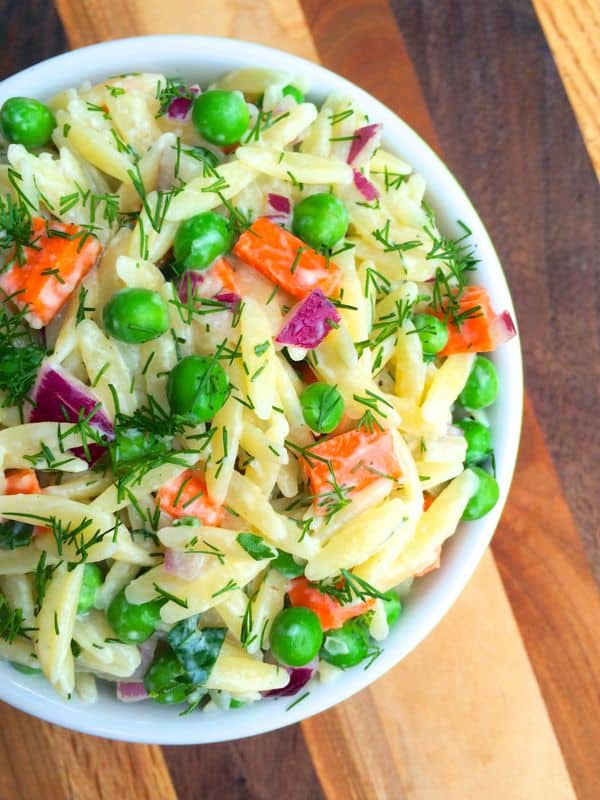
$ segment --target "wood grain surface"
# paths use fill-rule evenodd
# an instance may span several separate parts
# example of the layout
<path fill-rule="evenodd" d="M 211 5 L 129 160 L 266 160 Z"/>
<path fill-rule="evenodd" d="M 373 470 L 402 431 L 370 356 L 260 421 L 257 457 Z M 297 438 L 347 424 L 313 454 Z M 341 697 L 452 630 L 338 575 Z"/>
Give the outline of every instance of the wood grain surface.
<path fill-rule="evenodd" d="M 600 598 L 582 550 L 581 543 L 530 401 L 526 401 L 520 454 L 509 501 L 492 545 L 515 615 L 580 799 L 600 797 L 600 718 L 598 712 L 598 693 L 600 685 Z M 408 44 L 416 45 L 416 37 L 402 14 L 398 30 L 386 0 L 368 0 L 358 3 L 357 26 L 348 26 L 345 0 L 302 0 L 320 57 L 324 64 L 355 81 L 401 114 L 435 148 L 438 139 L 399 31 L 409 31 Z M 467 9 L 475 16 L 475 5 L 464 0 L 464 17 L 454 23 L 449 4 L 436 3 L 431 18 L 419 17 L 419 42 L 427 42 L 426 59 L 419 62 L 419 48 L 414 46 L 410 53 L 429 75 L 434 54 L 440 82 L 430 97 L 430 107 L 440 112 L 440 124 L 448 126 L 451 104 L 443 115 L 439 102 L 446 92 L 458 103 L 457 79 L 443 82 L 442 62 L 453 64 L 449 46 L 456 28 L 468 24 L 468 35 L 476 36 L 476 22 Z M 473 125 L 472 141 L 464 142 L 464 131 L 457 125 L 447 136 L 451 145 L 461 140 L 461 163 L 471 182 L 492 183 L 476 156 L 481 140 L 495 135 L 492 125 L 501 123 L 491 110 L 494 100 L 481 91 L 475 104 L 487 122 L 485 130 Z M 570 465 L 584 461 L 591 473 L 589 501 L 594 497 L 594 464 L 597 458 L 594 427 L 590 415 L 587 439 L 582 430 L 577 460 L 573 446 L 566 448 L 561 463 Z M 496 220 L 494 212 L 506 208 L 506 227 L 520 218 L 510 207 L 511 186 L 496 179 L 484 219 L 487 224 Z M 525 277 L 535 271 L 535 260 L 526 261 L 515 245 L 504 261 L 518 309 L 523 289 L 523 274 L 511 274 L 512 259 L 517 257 Z M 498 15 L 493 13 L 494 0 L 487 0 L 486 48 L 493 53 L 503 49 L 492 43 L 491 32 L 496 24 L 508 50 L 516 46 L 510 27 L 498 23 Z M 532 307 L 532 316 L 519 315 L 524 352 L 528 352 L 540 324 L 538 311 Z M 572 379 L 584 382 L 594 361 L 592 352 L 583 375 L 565 350 L 559 354 Z M 586 155 L 573 122 L 573 131 L 560 130 L 562 145 Z M 582 225 L 582 240 L 594 239 L 593 215 L 589 215 Z M 513 145 L 504 156 L 508 164 L 520 158 Z M 566 102 L 554 111 L 561 119 L 571 114 Z M 560 435 L 565 429 L 548 419 L 550 432 Z M 358 52 L 369 53 L 369 67 L 353 55 Z M 590 167 L 578 177 L 595 183 Z M 557 171 L 553 180 L 563 186 L 568 179 Z M 543 354 L 536 350 L 529 359 L 534 366 Z M 530 386 L 533 369 L 526 369 L 526 384 Z M 557 603 L 556 592 L 559 585 L 565 598 Z M 501 65 L 503 75 L 510 74 L 508 61 Z M 560 93 L 560 82 L 555 75 L 554 89 Z M 599 314 L 589 314 L 597 328 Z M 531 7 L 529 21 L 536 25 Z M 499 143 L 494 152 L 503 153 Z M 473 192 L 468 179 L 466 189 Z"/>
<path fill-rule="evenodd" d="M 533 4 L 560 72 L 562 80 L 578 120 L 581 131 L 597 174 L 600 178 L 600 3 L 596 0 L 533 0 Z"/>
<path fill-rule="evenodd" d="M 128 744 L 82 735 L 30 717 L 7 705 L 0 704 L 0 800 L 127 800 L 177 800 L 160 748 L 153 746 Z"/>
<path fill-rule="evenodd" d="M 429 798 L 549 798 L 574 796 L 492 561 L 487 558 L 460 600 L 435 633 L 402 664 L 373 687 L 334 710 L 304 723 L 304 730 L 326 797 Z M 592 670 L 599 664 L 593 633 L 599 608 L 572 523 L 533 414 L 528 405 L 524 441 L 516 483 L 496 543 L 496 554 L 579 798 L 598 798 L 597 678 Z M 307 1 L 303 3 L 322 60 L 385 100 L 427 137 L 432 135 L 427 112 L 388 5 L 381 0 Z M 252 740 L 198 748 L 165 748 L 179 798 L 265 798 L 277 793 L 293 799 L 323 797 L 297 727 Z M 156 748 L 112 744 L 66 732 L 29 719 L 12 709 L 3 715 L 0 758 L 12 758 L 19 773 L 16 740 L 26 740 L 30 724 L 42 749 L 61 750 L 64 769 L 77 777 L 72 761 L 85 764 L 87 794 L 77 794 L 75 785 L 61 784 L 62 797 L 99 798 L 94 782 L 108 767 L 101 747 L 118 748 L 123 783 L 129 790 L 132 772 L 152 770 L 154 786 L 170 791 Z M 209 20 L 193 19 L 205 32 L 224 33 L 272 43 L 311 57 L 312 46 L 296 4 L 283 2 L 260 5 L 258 31 L 251 27 L 255 3 L 196 3 L 193 13 L 210 12 Z M 127 3 L 127 13 L 110 13 L 110 3 L 59 1 L 72 37 L 105 38 L 157 30 L 147 26 L 135 31 L 134 25 L 158 25 L 157 0 L 144 3 L 146 22 L 139 22 L 140 3 Z M 430 37 L 435 25 L 420 29 L 434 5 L 439 17 L 450 17 L 457 4 L 424 2 L 398 4 L 397 13 L 422 76 L 421 65 L 410 34 L 421 29 L 420 54 L 426 53 L 426 86 L 430 100 L 431 67 L 444 62 L 431 52 Z M 10 12 L 21 17 L 29 4 L 39 14 L 59 47 L 59 35 L 45 5 L 31 2 L 6 4 Z M 42 783 L 13 781 L 0 797 L 44 797 Z M 188 17 L 177 17 L 178 3 L 170 2 L 160 31 L 192 32 Z M 483 180 L 486 173 L 470 149 L 462 164 Z M 458 91 L 450 80 L 446 89 L 453 102 Z M 496 175 L 488 184 L 509 192 Z M 463 59 L 446 61 L 467 73 Z M 449 140 L 450 148 L 469 148 L 463 141 Z M 19 53 L 20 45 L 10 40 L 8 53 Z M 447 100 L 445 121 L 457 107 Z M 536 263 L 526 263 L 523 270 L 533 273 Z M 489 25 L 476 35 L 492 36 Z M 45 728 L 55 732 L 57 739 L 48 739 Z M 484 93 L 479 93 L 480 107 L 486 108 Z M 564 105 L 550 111 L 564 116 Z M 573 374 L 581 368 L 578 361 L 570 366 Z M 512 31 L 500 23 L 504 38 Z M 473 126 L 475 140 L 483 135 Z M 436 118 L 442 110 L 432 104 Z M 464 2 L 465 15 L 473 5 Z"/>
<path fill-rule="evenodd" d="M 481 800 L 565 800 L 576 798 L 551 726 L 545 723 L 546 711 L 504 591 L 495 589 L 500 581 L 492 558 L 488 552 L 469 585 L 434 633 L 406 658 L 404 662 L 358 696 L 302 724 L 307 741 L 327 798 L 354 800 L 413 800 Z"/>
<path fill-rule="evenodd" d="M 590 161 L 551 54 L 529 0 L 463 0 L 459 3 L 424 0 L 409 3 L 393 0 L 396 17 L 420 81 L 448 164 L 470 195 L 489 230 L 508 277 L 520 326 L 527 388 L 598 581 L 600 577 L 600 495 L 598 479 L 600 460 L 600 427 L 597 423 L 600 394 L 600 268 L 597 241 L 600 224 L 600 191 Z M 565 0 L 548 0 L 568 31 L 570 5 Z"/>
<path fill-rule="evenodd" d="M 315 53 L 312 37 L 304 21 L 301 8 L 295 0 L 263 0 L 256 2 L 245 0 L 203 0 L 197 3 L 184 0 L 132 0 L 118 4 L 104 0 L 56 0 L 55 4 L 62 18 L 71 46 L 79 47 L 99 41 L 145 34 L 194 33 L 204 32 L 210 35 L 246 39 L 268 45 L 281 47 L 299 56 L 314 59 Z"/>

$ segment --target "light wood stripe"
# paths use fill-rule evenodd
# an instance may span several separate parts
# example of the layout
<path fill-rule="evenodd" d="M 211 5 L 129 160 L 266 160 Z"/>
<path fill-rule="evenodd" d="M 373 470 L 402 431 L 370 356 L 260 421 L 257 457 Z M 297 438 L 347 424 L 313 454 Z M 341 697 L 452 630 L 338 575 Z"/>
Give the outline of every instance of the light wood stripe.
<path fill-rule="evenodd" d="M 533 0 L 533 4 L 549 44 L 568 96 L 575 113 L 588 151 L 597 174 L 600 178 L 600 2 L 596 0 Z"/>

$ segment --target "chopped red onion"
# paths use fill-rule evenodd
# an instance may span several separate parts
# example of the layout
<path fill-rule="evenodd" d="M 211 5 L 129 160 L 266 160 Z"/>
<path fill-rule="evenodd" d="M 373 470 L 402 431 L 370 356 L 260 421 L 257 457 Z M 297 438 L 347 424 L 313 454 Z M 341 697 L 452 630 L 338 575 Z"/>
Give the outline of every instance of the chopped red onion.
<path fill-rule="evenodd" d="M 272 214 L 265 214 L 264 216 L 269 219 L 275 224 L 285 227 L 290 225 L 291 221 L 291 215 L 287 214 L 276 213 Z"/>
<path fill-rule="evenodd" d="M 513 338 L 517 333 L 516 327 L 509 311 L 505 310 L 496 317 L 493 323 L 493 329 L 496 345 L 502 344 Z"/>
<path fill-rule="evenodd" d="M 156 648 L 161 638 L 160 634 L 155 634 L 144 642 L 139 644 L 138 647 L 141 657 L 140 663 L 134 672 L 128 678 L 127 682 L 130 683 L 143 680 L 145 674 L 153 659 Z"/>
<path fill-rule="evenodd" d="M 143 682 L 123 682 L 119 681 L 117 684 L 117 698 L 123 702 L 138 702 L 149 698 Z"/>
<path fill-rule="evenodd" d="M 166 547 L 164 557 L 164 571 L 184 580 L 189 581 L 198 578 L 202 571 L 205 561 L 204 555 L 197 553 L 186 553 Z"/>
<path fill-rule="evenodd" d="M 372 182 L 359 170 L 353 168 L 353 181 L 356 188 L 366 200 L 370 202 L 373 201 L 379 197 L 379 192 Z"/>
<path fill-rule="evenodd" d="M 347 159 L 347 163 L 357 166 L 368 161 L 379 143 L 381 130 L 383 126 L 379 123 L 375 123 L 358 128 L 354 133 L 354 137 L 351 143 Z"/>
<path fill-rule="evenodd" d="M 95 407 L 97 409 L 89 420 L 90 426 L 97 430 L 107 442 L 114 440 L 114 430 L 113 425 L 99 399 L 93 390 L 60 367 L 45 360 L 41 366 L 31 394 L 33 405 L 29 413 L 29 422 L 77 422 L 83 417 L 88 417 Z M 83 448 L 75 448 L 71 451 L 78 457 L 86 460 L 92 465 L 105 453 L 105 447 L 91 442 L 88 446 L 89 460 Z"/>
<path fill-rule="evenodd" d="M 292 345 L 308 349 L 313 349 L 321 343 L 332 328 L 336 327 L 341 320 L 340 315 L 336 308 L 320 289 L 315 289 L 305 298 L 293 308 L 284 326 L 275 340 L 282 344 Z"/>
<path fill-rule="evenodd" d="M 176 97 L 170 102 L 167 112 L 169 119 L 182 121 L 186 121 L 189 117 L 192 105 L 192 99 L 185 97 Z"/>
<path fill-rule="evenodd" d="M 304 687 L 313 676 L 316 668 L 317 667 L 311 664 L 299 668 L 285 667 L 290 676 L 289 682 L 285 687 L 277 689 L 266 691 L 262 693 L 264 697 L 288 697 L 294 695 Z"/>
<path fill-rule="evenodd" d="M 269 204 L 274 210 L 283 214 L 291 214 L 291 204 L 289 199 L 285 196 L 273 193 L 269 193 L 267 196 L 268 202 Z"/>
<path fill-rule="evenodd" d="M 202 90 L 200 86 L 197 84 L 192 84 L 189 88 L 190 93 L 197 95 L 201 94 Z"/>
<path fill-rule="evenodd" d="M 200 294 L 198 288 L 204 281 L 205 277 L 203 273 L 199 271 L 189 270 L 183 273 L 178 289 L 178 297 L 182 303 L 187 303 L 195 296 L 199 296 Z M 190 288 L 192 296 L 190 298 Z"/>
<path fill-rule="evenodd" d="M 241 297 L 237 293 L 233 292 L 221 292 L 216 295 L 214 299 L 228 306 L 229 310 L 235 311 L 241 302 Z"/>

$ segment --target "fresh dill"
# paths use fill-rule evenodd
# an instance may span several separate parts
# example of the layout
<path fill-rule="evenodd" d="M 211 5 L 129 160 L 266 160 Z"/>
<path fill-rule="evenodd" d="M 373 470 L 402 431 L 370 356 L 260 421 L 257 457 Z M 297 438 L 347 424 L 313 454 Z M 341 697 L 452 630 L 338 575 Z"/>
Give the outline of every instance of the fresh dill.
<path fill-rule="evenodd" d="M 166 114 L 171 104 L 175 99 L 182 98 L 193 101 L 194 95 L 181 78 L 175 77 L 167 77 L 164 84 L 160 79 L 157 83 L 155 97 L 159 104 L 159 109 L 155 117 L 158 118 Z"/>
<path fill-rule="evenodd" d="M 0 638 L 11 644 L 18 636 L 26 636 L 31 629 L 24 626 L 23 621 L 23 610 L 19 608 L 12 609 L 4 595 L 0 591 Z"/>
<path fill-rule="evenodd" d="M 0 197 L 0 250 L 12 250 L 11 256 L 0 269 L 0 271 L 4 271 L 14 264 L 23 265 L 26 260 L 25 247 L 35 247 L 35 241 L 33 241 L 33 226 L 30 212 L 26 205 L 21 199 L 13 200 L 9 194 L 4 198 Z"/>
<path fill-rule="evenodd" d="M 4 392 L 5 396 L 1 404 L 3 407 L 17 405 L 21 407 L 34 383 L 40 366 L 46 353 L 46 349 L 35 333 L 26 323 L 27 307 L 12 314 L 7 307 L 7 303 L 13 296 L 6 298 L 0 305 L 0 390 Z"/>
<path fill-rule="evenodd" d="M 153 587 L 159 599 L 166 603 L 170 601 L 183 608 L 186 609 L 188 608 L 188 604 L 187 600 L 178 597 L 161 588 L 157 583 L 153 583 Z"/>
<path fill-rule="evenodd" d="M 469 273 L 475 269 L 478 262 L 472 245 L 467 241 L 472 234 L 471 230 L 459 219 L 458 224 L 463 231 L 462 235 L 455 239 L 450 239 L 441 235 L 436 235 L 430 227 L 426 226 L 424 230 L 431 241 L 431 247 L 427 255 L 427 260 L 438 260 L 443 263 L 443 267 L 437 267 L 435 271 L 431 302 L 431 308 L 443 314 L 446 322 L 450 321 L 458 327 L 466 320 L 481 315 L 481 310 L 478 305 L 464 310 L 460 301 L 464 291 L 469 282 Z"/>

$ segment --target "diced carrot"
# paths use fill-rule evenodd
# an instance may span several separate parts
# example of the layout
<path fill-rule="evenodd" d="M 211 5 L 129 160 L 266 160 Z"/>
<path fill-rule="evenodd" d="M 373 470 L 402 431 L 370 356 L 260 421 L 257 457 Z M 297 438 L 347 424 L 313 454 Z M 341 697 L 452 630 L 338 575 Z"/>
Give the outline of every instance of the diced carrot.
<path fill-rule="evenodd" d="M 308 449 L 302 459 L 314 495 L 329 494 L 334 487 L 333 476 L 338 487 L 350 487 L 350 493 L 360 490 L 382 477 L 398 478 L 402 472 L 396 456 L 391 432 L 377 430 L 370 432 L 355 429 L 322 441 Z"/>
<path fill-rule="evenodd" d="M 342 273 L 339 266 L 307 246 L 297 237 L 277 225 L 266 217 L 261 217 L 254 222 L 251 227 L 240 236 L 233 249 L 235 255 L 297 298 L 303 299 L 314 289 L 319 288 L 326 296 L 332 296 L 340 286 L 342 279 Z"/>
<path fill-rule="evenodd" d="M 370 598 L 362 602 L 343 605 L 335 598 L 322 592 L 316 585 L 309 583 L 305 577 L 300 577 L 291 581 L 288 595 L 293 606 L 299 606 L 311 609 L 319 618 L 323 631 L 342 627 L 346 621 L 363 614 L 370 610 L 375 605 L 375 598 Z"/>
<path fill-rule="evenodd" d="M 415 573 L 415 577 L 421 577 L 438 568 L 439 568 L 441 561 L 441 548 L 437 548 L 436 555 L 433 561 L 419 572 Z"/>
<path fill-rule="evenodd" d="M 189 516 L 199 518 L 205 525 L 218 526 L 223 518 L 225 511 L 222 506 L 212 501 L 208 494 L 203 476 L 198 470 L 188 469 L 161 487 L 158 492 L 157 499 L 161 510 L 177 518 Z"/>
<path fill-rule="evenodd" d="M 78 225 L 55 221 L 51 222 L 35 217 L 32 222 L 33 232 L 33 246 L 24 247 L 25 260 L 22 266 L 16 263 L 0 276 L 0 287 L 8 296 L 13 296 L 18 308 L 28 308 L 26 319 L 32 328 L 41 328 L 48 324 L 67 301 L 79 282 L 94 265 L 101 250 L 101 244 Z"/>
<path fill-rule="evenodd" d="M 37 494 L 41 492 L 41 488 L 38 481 L 36 472 L 32 469 L 13 469 L 7 471 L 5 475 L 5 495 L 26 494 Z"/>
<path fill-rule="evenodd" d="M 465 289 L 459 300 L 458 314 L 464 314 L 472 310 L 472 316 L 468 316 L 461 320 L 459 324 L 448 320 L 449 339 L 444 349 L 437 355 L 444 356 L 462 353 L 475 352 L 486 352 L 493 351 L 505 338 L 499 339 L 499 328 L 497 322 L 501 315 L 496 314 L 492 307 L 490 298 L 486 289 L 482 287 L 470 286 Z M 446 318 L 441 311 L 434 314 L 441 319 Z"/>
<path fill-rule="evenodd" d="M 433 502 L 435 498 L 435 496 L 429 493 L 424 493 L 423 498 L 423 511 L 425 511 L 430 507 Z"/>
<path fill-rule="evenodd" d="M 235 273 L 229 262 L 224 258 L 220 258 L 211 266 L 211 271 L 220 282 L 223 288 L 240 295 L 241 291 L 236 279 Z"/>

